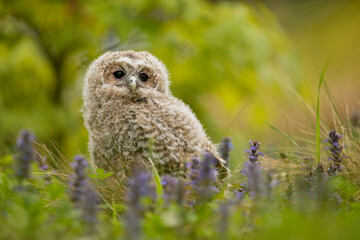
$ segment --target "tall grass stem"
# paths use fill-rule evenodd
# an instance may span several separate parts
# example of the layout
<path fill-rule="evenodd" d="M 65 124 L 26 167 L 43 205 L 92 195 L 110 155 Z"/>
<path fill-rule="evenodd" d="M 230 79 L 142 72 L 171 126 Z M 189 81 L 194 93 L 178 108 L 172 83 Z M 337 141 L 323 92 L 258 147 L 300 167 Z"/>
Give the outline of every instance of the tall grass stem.
<path fill-rule="evenodd" d="M 322 71 L 318 87 L 317 100 L 316 120 L 316 140 L 317 148 L 317 163 L 320 163 L 320 92 L 322 83 L 324 79 L 324 77 L 329 61 L 328 59 Z"/>

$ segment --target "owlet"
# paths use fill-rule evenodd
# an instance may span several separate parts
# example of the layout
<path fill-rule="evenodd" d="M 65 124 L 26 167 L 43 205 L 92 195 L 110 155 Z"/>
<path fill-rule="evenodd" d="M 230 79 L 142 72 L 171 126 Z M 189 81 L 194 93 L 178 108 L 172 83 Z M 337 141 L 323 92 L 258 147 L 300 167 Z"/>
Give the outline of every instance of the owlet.
<path fill-rule="evenodd" d="M 88 69 L 84 79 L 83 94 L 84 105 L 82 109 L 86 127 L 89 133 L 89 148 L 92 160 L 101 168 L 111 171 L 128 173 L 132 168 L 149 167 L 152 161 L 160 174 L 167 173 L 176 176 L 183 176 L 186 171 L 186 163 L 193 157 L 198 157 L 205 151 L 216 154 L 215 147 L 207 136 L 201 124 L 191 109 L 180 100 L 172 95 L 169 89 L 168 71 L 162 62 L 148 52 L 122 51 L 106 52 L 93 62 Z"/>

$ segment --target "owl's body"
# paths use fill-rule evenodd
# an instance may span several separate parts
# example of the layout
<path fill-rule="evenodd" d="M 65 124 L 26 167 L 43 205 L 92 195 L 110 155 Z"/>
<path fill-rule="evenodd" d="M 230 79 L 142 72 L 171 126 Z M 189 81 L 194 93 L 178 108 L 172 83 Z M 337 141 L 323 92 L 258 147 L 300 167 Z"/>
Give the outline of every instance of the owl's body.
<path fill-rule="evenodd" d="M 208 138 L 202 126 L 190 108 L 180 100 L 170 94 L 166 68 L 160 61 L 147 52 L 124 51 L 126 52 L 109 52 L 96 59 L 89 68 L 85 78 L 83 93 L 84 102 L 83 113 L 86 126 L 89 132 L 89 148 L 92 158 L 99 167 L 113 171 L 121 170 L 126 172 L 135 167 L 150 166 L 152 159 L 160 174 L 168 173 L 174 175 L 183 175 L 186 169 L 185 164 L 193 157 L 199 157 L 204 151 L 215 152 L 215 147 Z"/>

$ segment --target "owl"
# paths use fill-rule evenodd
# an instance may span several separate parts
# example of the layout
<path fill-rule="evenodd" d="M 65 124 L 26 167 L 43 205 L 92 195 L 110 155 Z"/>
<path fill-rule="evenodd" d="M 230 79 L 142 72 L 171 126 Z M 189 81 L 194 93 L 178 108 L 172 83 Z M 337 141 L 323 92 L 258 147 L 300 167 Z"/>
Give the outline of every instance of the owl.
<path fill-rule="evenodd" d="M 186 171 L 186 164 L 192 157 L 198 157 L 205 151 L 216 154 L 215 145 L 211 142 L 206 134 L 202 125 L 188 105 L 172 95 L 169 88 L 168 72 L 164 64 L 150 53 L 144 51 L 138 52 L 130 51 L 119 51 L 107 52 L 95 60 L 88 69 L 84 79 L 83 94 L 83 106 L 82 110 L 86 128 L 89 133 L 89 149 L 91 157 L 98 167 L 111 171 L 127 173 L 133 169 L 155 165 L 159 175 L 170 174 L 174 176 L 183 176 Z"/>

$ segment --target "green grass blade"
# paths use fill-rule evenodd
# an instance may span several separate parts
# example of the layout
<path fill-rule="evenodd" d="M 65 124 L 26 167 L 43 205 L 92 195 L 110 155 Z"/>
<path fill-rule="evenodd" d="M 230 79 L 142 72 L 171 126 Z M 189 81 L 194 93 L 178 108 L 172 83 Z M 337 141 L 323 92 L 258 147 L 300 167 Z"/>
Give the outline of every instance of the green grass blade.
<path fill-rule="evenodd" d="M 286 138 L 297 147 L 305 154 L 306 154 L 306 153 L 303 148 L 300 147 L 296 142 L 283 132 L 274 126 L 269 123 L 265 121 L 264 121 L 265 123 L 280 134 Z M 297 161 L 295 159 L 294 162 L 303 167 L 303 165 Z"/>
<path fill-rule="evenodd" d="M 322 83 L 324 79 L 324 75 L 326 71 L 329 61 L 330 60 L 328 60 L 325 65 L 321 74 L 320 81 L 318 86 L 317 101 L 316 119 L 316 135 L 317 153 L 317 158 L 318 164 L 320 161 L 320 110 L 319 112 L 320 106 L 320 91 Z"/>
<path fill-rule="evenodd" d="M 161 180 L 160 175 L 159 175 L 153 160 L 155 159 L 154 155 L 153 154 L 153 150 L 154 139 L 150 139 L 147 146 L 148 152 L 150 156 L 148 159 L 150 161 L 155 182 L 156 192 L 158 197 L 157 200 L 158 204 L 162 204 L 163 188 L 161 182 Z"/>
<path fill-rule="evenodd" d="M 161 183 L 161 179 L 155 166 L 151 158 L 148 158 L 151 164 L 153 172 L 155 182 L 157 197 L 158 195 L 158 204 L 162 204 L 163 188 Z"/>

